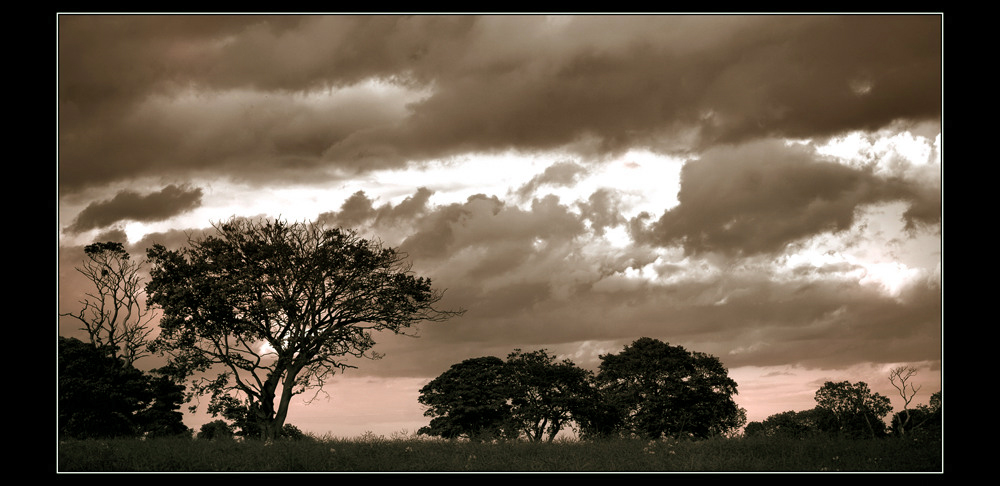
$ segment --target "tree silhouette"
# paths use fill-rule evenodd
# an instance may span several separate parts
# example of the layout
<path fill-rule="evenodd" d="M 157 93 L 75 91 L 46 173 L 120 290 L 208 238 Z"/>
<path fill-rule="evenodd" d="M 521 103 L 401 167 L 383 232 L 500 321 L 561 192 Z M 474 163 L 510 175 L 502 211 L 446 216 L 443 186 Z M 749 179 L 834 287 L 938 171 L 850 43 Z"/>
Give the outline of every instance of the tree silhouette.
<path fill-rule="evenodd" d="M 915 396 L 919 388 L 908 382 L 913 375 L 918 371 L 910 366 L 901 366 L 891 369 L 888 377 L 892 385 L 896 388 L 904 402 L 902 416 L 898 424 L 893 430 L 897 430 L 899 435 L 905 435 L 907 425 L 908 427 L 911 418 L 909 408 L 911 402 Z"/>
<path fill-rule="evenodd" d="M 490 356 L 467 359 L 452 366 L 439 376 L 421 388 L 418 400 L 426 408 L 424 415 L 432 418 L 429 425 L 418 429 L 419 434 L 453 438 L 462 437 L 480 441 L 501 438 L 516 437 L 517 432 L 512 420 L 510 406 L 508 402 L 509 384 L 505 376 L 505 364 L 500 358 Z"/>
<path fill-rule="evenodd" d="M 153 329 L 150 325 L 153 315 L 142 303 L 142 262 L 133 262 L 121 243 L 114 242 L 93 243 L 85 247 L 86 260 L 77 270 L 93 284 L 93 290 L 86 293 L 86 298 L 81 301 L 82 307 L 78 313 L 64 313 L 59 315 L 72 317 L 82 322 L 91 344 L 95 347 L 107 350 L 115 358 L 120 358 L 130 365 L 147 354 L 148 338 Z"/>
<path fill-rule="evenodd" d="M 211 395 L 216 413 L 228 407 L 242 408 L 248 414 L 246 426 L 260 431 L 261 438 L 274 439 L 280 433 L 292 397 L 310 389 L 321 390 L 329 374 L 352 367 L 346 360 L 351 357 L 375 358 L 373 332 L 386 331 L 401 334 L 420 321 L 442 321 L 461 313 L 434 309 L 443 295 L 432 289 L 430 279 L 412 275 L 404 254 L 357 236 L 353 231 L 326 228 L 318 224 L 234 218 L 215 226 L 216 234 L 188 241 L 187 247 L 175 251 L 156 244 L 146 253 L 154 265 L 147 289 L 150 303 L 162 308 L 161 331 L 154 348 L 168 355 L 172 367 L 188 376 L 195 372 L 213 370 L 209 375 L 192 383 L 194 393 Z"/>
<path fill-rule="evenodd" d="M 837 382 L 828 381 L 816 392 L 815 399 L 819 407 L 829 410 L 836 418 L 840 432 L 845 435 L 854 436 L 869 435 L 873 437 L 878 437 L 884 434 L 886 426 L 882 419 L 892 410 L 890 400 L 886 397 L 871 391 L 866 383 L 858 382 L 853 384 L 847 381 Z"/>
<path fill-rule="evenodd" d="M 556 361 L 556 357 L 543 350 L 525 353 L 518 349 L 509 355 L 505 364 L 505 375 L 508 382 L 508 394 L 510 398 L 512 420 L 530 440 L 552 442 L 559 432 L 584 407 L 588 397 L 589 379 L 591 373 L 578 367 L 570 360 Z"/>
<path fill-rule="evenodd" d="M 603 424 L 617 424 L 627 432 L 652 439 L 665 436 L 702 438 L 732 432 L 744 425 L 746 418 L 745 411 L 736 405 L 732 398 L 737 392 L 737 383 L 728 377 L 728 371 L 716 357 L 698 352 L 690 352 L 680 346 L 673 346 L 655 339 L 643 337 L 628 345 L 621 353 L 602 355 L 596 382 L 606 402 L 605 410 L 620 414 L 618 418 L 604 417 Z"/>

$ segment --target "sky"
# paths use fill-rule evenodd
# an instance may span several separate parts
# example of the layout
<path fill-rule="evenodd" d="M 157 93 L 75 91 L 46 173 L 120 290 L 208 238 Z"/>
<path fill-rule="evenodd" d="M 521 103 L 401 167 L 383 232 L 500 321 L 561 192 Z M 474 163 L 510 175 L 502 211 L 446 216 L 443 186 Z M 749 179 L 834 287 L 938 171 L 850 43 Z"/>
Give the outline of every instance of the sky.
<path fill-rule="evenodd" d="M 57 14 L 58 312 L 78 311 L 87 285 L 74 269 L 83 263 L 83 246 L 96 241 L 121 241 L 137 259 L 156 242 L 173 249 L 232 216 L 275 218 L 348 227 L 407 253 L 415 271 L 445 292 L 442 307 L 467 309 L 461 318 L 418 326 L 419 337 L 377 335 L 375 350 L 385 356 L 332 378 L 321 393 L 295 398 L 287 422 L 316 435 L 410 434 L 429 422 L 417 400 L 420 387 L 464 359 L 540 349 L 595 371 L 603 354 L 615 353 L 642 336 L 719 357 L 739 386 L 736 400 L 751 421 L 815 407 L 814 393 L 827 381 L 863 381 L 902 410 L 902 399 L 887 379 L 891 367 L 914 366 L 917 405 L 942 388 L 942 211 L 943 15 L 894 15 L 121 15 Z M 80 338 L 79 323 L 61 317 L 57 333 Z M 184 417 L 193 429 L 210 420 L 203 410 Z"/>

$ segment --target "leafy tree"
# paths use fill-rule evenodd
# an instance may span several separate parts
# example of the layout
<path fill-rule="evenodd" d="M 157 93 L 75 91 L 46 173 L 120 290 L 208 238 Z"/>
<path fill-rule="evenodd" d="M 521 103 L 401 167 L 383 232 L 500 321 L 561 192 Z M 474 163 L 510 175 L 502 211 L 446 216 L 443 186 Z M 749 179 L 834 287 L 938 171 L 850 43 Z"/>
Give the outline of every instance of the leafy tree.
<path fill-rule="evenodd" d="M 79 438 L 136 437 L 143 433 L 138 415 L 153 399 L 153 394 L 149 389 L 146 376 L 140 371 L 123 361 L 114 357 L 105 349 L 100 349 L 78 339 L 59 336 L 58 376 L 58 402 L 59 432 L 61 436 Z"/>
<path fill-rule="evenodd" d="M 185 386 L 176 382 L 169 376 L 160 370 L 154 370 L 147 374 L 147 383 L 153 399 L 149 407 L 139 412 L 138 418 L 146 437 L 165 437 L 190 436 L 193 431 L 183 423 L 183 413 L 179 411 L 186 398 L 185 393 Z"/>
<path fill-rule="evenodd" d="M 623 435 L 625 431 L 625 419 L 627 412 L 620 401 L 613 399 L 612 391 L 609 387 L 598 382 L 595 376 L 591 375 L 590 386 L 586 391 L 579 408 L 574 411 L 573 418 L 577 425 L 577 432 L 580 438 L 586 440 L 610 438 Z"/>
<path fill-rule="evenodd" d="M 124 360 L 114 357 L 107 347 L 99 348 L 78 339 L 59 336 L 58 395 L 59 434 L 63 436 L 81 438 L 132 437 L 146 436 L 151 437 L 187 435 L 191 432 L 183 423 L 183 415 L 177 411 L 184 399 L 184 388 L 155 369 L 147 375 Z"/>
<path fill-rule="evenodd" d="M 511 421 L 511 406 L 508 402 L 508 383 L 505 376 L 505 364 L 500 358 L 489 356 L 468 359 L 452 366 L 439 376 L 421 388 L 418 401 L 426 407 L 424 415 L 432 418 L 429 425 L 419 429 L 418 434 L 438 436 L 446 438 L 468 438 L 474 440 L 485 440 L 517 436 Z"/>
<path fill-rule="evenodd" d="M 141 302 L 142 290 L 142 262 L 133 262 L 121 243 L 114 242 L 93 243 L 84 248 L 86 258 L 82 266 L 76 269 L 93 284 L 94 288 L 81 303 L 84 307 L 77 313 L 64 313 L 59 315 L 72 317 L 82 322 L 92 345 L 108 351 L 112 357 L 120 358 L 130 365 L 147 354 L 148 337 L 153 328 L 149 325 L 153 315 Z"/>
<path fill-rule="evenodd" d="M 866 383 L 860 382 L 853 384 L 847 381 L 837 382 L 828 381 L 816 392 L 815 399 L 819 407 L 830 411 L 835 416 L 839 432 L 846 435 L 858 437 L 868 435 L 874 438 L 884 435 L 886 426 L 883 419 L 892 409 L 890 401 L 887 397 L 871 391 Z"/>
<path fill-rule="evenodd" d="M 219 419 L 203 424 L 197 436 L 198 439 L 215 440 L 223 440 L 232 439 L 234 434 L 231 426 L 223 420 Z"/>
<path fill-rule="evenodd" d="M 287 439 L 296 441 L 300 441 L 309 440 L 310 436 L 300 430 L 299 428 L 292 424 L 287 423 L 282 427 L 281 437 Z"/>
<path fill-rule="evenodd" d="M 146 252 L 154 265 L 147 291 L 149 302 L 162 308 L 161 332 L 154 349 L 169 355 L 171 366 L 189 376 L 195 372 L 214 370 L 206 377 L 192 382 L 194 394 L 210 394 L 217 412 L 235 404 L 249 414 L 245 430 L 258 430 L 262 438 L 275 439 L 281 431 L 291 398 L 310 389 L 320 391 L 329 375 L 351 367 L 345 357 L 381 357 L 370 351 L 375 344 L 372 333 L 378 331 L 401 333 L 421 321 L 442 321 L 461 312 L 440 311 L 434 307 L 443 295 L 432 289 L 430 279 L 412 275 L 404 254 L 346 230 L 325 228 L 319 224 L 233 218 L 215 226 L 216 234 L 187 241 L 189 246 L 175 251 L 158 244 Z"/>
<path fill-rule="evenodd" d="M 737 383 L 728 376 L 728 371 L 716 357 L 701 352 L 690 352 L 679 346 L 673 346 L 655 339 L 643 337 L 628 345 L 621 353 L 602 355 L 597 381 L 605 396 L 611 400 L 609 409 L 624 413 L 619 420 L 627 432 L 655 440 L 663 436 L 704 438 L 715 435 L 731 433 L 744 425 L 746 418 L 744 410 L 737 406 L 732 397 L 737 393 Z"/>
<path fill-rule="evenodd" d="M 518 349 L 508 356 L 505 366 L 513 421 L 524 434 L 532 441 L 542 441 L 547 435 L 547 441 L 551 442 L 559 432 L 573 417 L 584 406 L 589 386 L 589 372 L 577 367 L 570 359 L 557 362 L 555 356 L 550 355 L 544 350 L 525 353 Z"/>
<path fill-rule="evenodd" d="M 834 418 L 829 410 L 818 408 L 802 411 L 787 411 L 769 416 L 762 422 L 749 422 L 744 431 L 744 435 L 749 437 L 756 436 L 773 437 L 802 438 L 828 432 L 835 427 Z"/>

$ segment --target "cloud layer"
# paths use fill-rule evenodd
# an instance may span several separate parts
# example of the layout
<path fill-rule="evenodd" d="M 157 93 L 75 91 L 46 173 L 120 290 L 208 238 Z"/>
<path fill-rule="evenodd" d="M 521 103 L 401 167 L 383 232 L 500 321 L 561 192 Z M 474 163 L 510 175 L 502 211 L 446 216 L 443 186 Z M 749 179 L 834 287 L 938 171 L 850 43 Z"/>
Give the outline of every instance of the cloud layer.
<path fill-rule="evenodd" d="M 421 327 L 419 339 L 383 335 L 376 339 L 384 360 L 361 364 L 357 373 L 410 383 L 435 376 L 465 358 L 544 348 L 594 369 L 601 355 L 644 335 L 712 354 L 746 378 L 751 400 L 771 404 L 767 392 L 807 372 L 840 380 L 862 368 L 918 362 L 933 391 L 939 390 L 942 328 L 941 221 L 942 18 L 937 15 L 483 15 L 59 15 L 58 24 L 60 312 L 72 311 L 84 284 L 72 272 L 88 242 L 110 239 L 125 242 L 138 257 L 155 242 L 177 247 L 228 216 L 303 218 L 354 229 L 407 252 L 416 271 L 446 290 L 444 305 L 469 309 L 461 319 Z M 61 334 L 78 332 L 62 320 Z M 814 389 L 793 392 L 809 399 Z"/>

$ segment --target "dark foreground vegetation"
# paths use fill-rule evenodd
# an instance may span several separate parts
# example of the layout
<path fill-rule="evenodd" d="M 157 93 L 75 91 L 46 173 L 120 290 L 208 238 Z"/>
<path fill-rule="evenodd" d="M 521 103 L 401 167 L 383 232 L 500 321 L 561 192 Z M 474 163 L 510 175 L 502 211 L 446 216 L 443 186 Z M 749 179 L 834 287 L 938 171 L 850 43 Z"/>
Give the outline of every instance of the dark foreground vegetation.
<path fill-rule="evenodd" d="M 864 440 L 823 437 L 801 439 L 769 437 L 722 438 L 694 441 L 659 440 L 616 440 L 535 442 L 517 441 L 491 443 L 417 438 L 387 438 L 370 434 L 354 439 L 308 438 L 302 440 L 252 441 L 188 439 L 155 439 L 71 440 L 58 445 L 59 472 L 488 472 L 886 472 L 942 472 L 942 449 L 940 439 L 885 438 Z"/>

